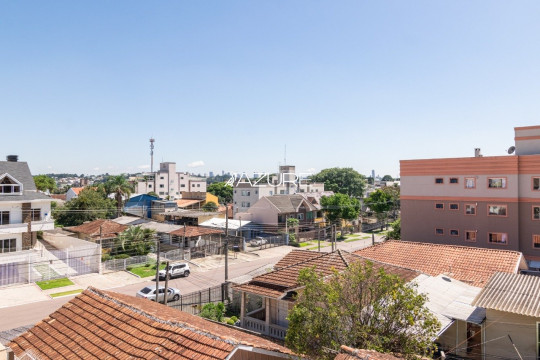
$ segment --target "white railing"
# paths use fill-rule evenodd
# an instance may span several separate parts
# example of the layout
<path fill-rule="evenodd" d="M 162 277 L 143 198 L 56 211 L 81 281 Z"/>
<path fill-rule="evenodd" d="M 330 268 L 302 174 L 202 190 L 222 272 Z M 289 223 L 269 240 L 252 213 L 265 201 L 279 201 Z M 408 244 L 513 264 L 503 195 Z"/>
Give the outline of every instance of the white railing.
<path fill-rule="evenodd" d="M 283 340 L 285 337 L 287 330 L 287 328 L 272 324 L 269 327 L 269 335 L 272 337 L 277 338 Z"/>
<path fill-rule="evenodd" d="M 242 326 L 246 329 L 261 333 L 266 334 L 266 323 L 263 321 L 252 318 L 246 317 L 244 317 Z"/>
<path fill-rule="evenodd" d="M 31 231 L 39 231 L 50 230 L 54 230 L 54 220 L 48 219 L 49 220 L 32 221 L 31 224 Z"/>

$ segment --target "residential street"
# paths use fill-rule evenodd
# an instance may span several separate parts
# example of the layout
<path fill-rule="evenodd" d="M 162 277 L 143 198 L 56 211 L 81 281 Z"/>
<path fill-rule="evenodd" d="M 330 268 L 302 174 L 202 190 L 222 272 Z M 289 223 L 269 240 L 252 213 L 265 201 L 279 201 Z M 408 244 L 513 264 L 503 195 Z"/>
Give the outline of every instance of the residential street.
<path fill-rule="evenodd" d="M 54 299 L 50 299 L 40 292 L 41 297 L 37 297 L 34 302 L 13 306 L 0 307 L 0 332 L 23 326 L 34 324 L 45 318 L 74 297 L 68 296 Z M 186 294 L 218 285 L 224 281 L 224 257 L 213 257 L 212 258 L 200 259 L 201 267 L 191 266 L 192 272 L 188 278 L 177 278 L 169 281 L 169 286 L 178 288 L 182 294 Z M 71 279 L 76 283 L 78 288 L 85 288 L 90 285 L 104 290 L 108 289 L 120 293 L 134 296 L 136 292 L 146 286 L 155 286 L 155 281 L 139 279 L 125 272 L 120 272 L 104 275 L 95 274 L 87 275 Z M 234 259 L 234 253 L 230 254 L 229 269 L 229 280 L 246 275 L 257 275 L 275 263 L 294 248 L 282 246 L 284 247 L 271 248 L 257 251 L 257 255 L 251 255 L 250 259 L 246 261 L 244 256 Z M 371 245 L 371 238 L 347 243 L 338 241 L 338 248 L 347 251 L 353 251 Z M 25 290 L 35 292 L 38 285 L 30 284 L 11 289 L 7 288 L 0 289 L 0 297 L 9 291 L 18 291 L 18 299 L 26 298 Z M 129 284 L 120 286 L 114 284 L 114 279 L 123 284 L 127 283 L 125 279 L 129 279 Z M 326 252 L 330 251 L 330 246 L 320 249 Z M 203 268 L 206 264 L 213 267 L 209 269 Z"/>

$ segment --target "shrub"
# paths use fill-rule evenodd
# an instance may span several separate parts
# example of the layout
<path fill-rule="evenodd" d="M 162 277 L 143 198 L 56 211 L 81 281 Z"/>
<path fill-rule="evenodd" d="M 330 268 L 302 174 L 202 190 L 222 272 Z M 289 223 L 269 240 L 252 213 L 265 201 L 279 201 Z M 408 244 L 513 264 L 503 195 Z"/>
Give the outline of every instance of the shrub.
<path fill-rule="evenodd" d="M 119 254 L 112 257 L 115 259 L 124 259 L 129 258 L 131 257 L 127 254 Z"/>
<path fill-rule="evenodd" d="M 230 320 L 232 320 L 234 322 L 238 321 L 238 318 L 236 316 L 232 316 L 231 318 L 230 316 Z"/>
<path fill-rule="evenodd" d="M 233 325 L 237 322 L 235 321 L 233 321 L 231 317 L 230 319 L 228 319 L 226 323 L 229 325 Z"/>
<path fill-rule="evenodd" d="M 103 254 L 101 260 L 103 262 L 107 261 L 112 259 L 112 258 L 110 254 Z"/>
<path fill-rule="evenodd" d="M 291 246 L 296 247 L 300 247 L 300 244 L 299 243 L 294 241 L 290 241 L 289 244 Z"/>
<path fill-rule="evenodd" d="M 201 317 L 216 321 L 222 322 L 225 310 L 225 306 L 222 302 L 216 303 L 218 304 L 209 303 L 203 306 L 201 311 L 200 314 Z"/>

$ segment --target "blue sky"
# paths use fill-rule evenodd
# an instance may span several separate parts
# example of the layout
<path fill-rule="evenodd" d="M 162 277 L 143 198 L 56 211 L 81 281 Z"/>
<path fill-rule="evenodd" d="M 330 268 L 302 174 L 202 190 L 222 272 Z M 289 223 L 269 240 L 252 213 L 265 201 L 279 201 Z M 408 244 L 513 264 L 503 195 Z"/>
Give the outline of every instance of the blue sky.
<path fill-rule="evenodd" d="M 296 165 L 299 171 L 316 171 L 330 167 L 352 167 L 362 173 L 399 175 L 399 159 L 473 156 L 475 146 L 482 148 L 483 155 L 502 155 L 514 142 L 514 126 L 540 125 L 540 1 L 123 1 L 0 1 L 0 114 L 2 129 L 1 157 L 13 153 L 29 163 L 33 172 L 116 173 L 149 170 L 149 137 L 155 137 L 155 162 L 176 161 L 178 169 L 202 173 L 212 171 L 274 171 L 283 160 L 286 145 L 288 163 Z"/>

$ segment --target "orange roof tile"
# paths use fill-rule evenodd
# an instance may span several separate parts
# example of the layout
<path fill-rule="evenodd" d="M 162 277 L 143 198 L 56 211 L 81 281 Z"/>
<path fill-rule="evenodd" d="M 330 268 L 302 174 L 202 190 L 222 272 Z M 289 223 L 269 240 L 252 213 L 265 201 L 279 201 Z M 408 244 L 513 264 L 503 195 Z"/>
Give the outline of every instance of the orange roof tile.
<path fill-rule="evenodd" d="M 278 269 L 290 266 L 291 265 L 308 260 L 315 258 L 321 255 L 321 253 L 308 250 L 293 250 L 286 255 L 281 259 L 274 265 L 274 269 Z"/>
<path fill-rule="evenodd" d="M 85 188 L 83 187 L 71 187 L 73 188 L 69 188 L 77 195 L 79 195 L 79 193 Z"/>
<path fill-rule="evenodd" d="M 353 262 L 366 262 L 365 258 L 340 250 L 330 253 L 324 253 L 312 252 L 312 255 L 307 254 L 306 251 L 293 251 L 276 264 L 282 266 L 271 272 L 254 277 L 251 281 L 246 284 L 235 286 L 234 289 L 267 297 L 276 298 L 282 298 L 286 295 L 288 291 L 299 288 L 298 277 L 301 270 L 310 267 L 314 267 L 319 274 L 323 276 L 329 276 L 335 271 L 339 272 L 344 270 Z M 384 268 L 385 272 L 396 275 L 408 282 L 418 276 L 421 272 L 375 261 L 372 266 L 376 269 Z M 299 260 L 299 262 L 293 263 L 294 259 Z M 292 265 L 283 266 L 290 263 Z"/>
<path fill-rule="evenodd" d="M 495 272 L 516 273 L 523 260 L 521 253 L 515 251 L 491 249 L 449 245 L 392 240 L 373 246 L 356 251 L 355 254 L 373 260 L 417 270 L 432 276 L 446 274 L 457 280 L 479 287 L 483 287 Z"/>
<path fill-rule="evenodd" d="M 128 228 L 128 226 L 117 223 L 109 220 L 104 219 L 100 219 L 77 226 L 64 228 L 68 231 L 89 235 L 95 237 L 100 235 L 104 238 L 114 237 Z"/>
<path fill-rule="evenodd" d="M 225 359 L 240 345 L 286 354 L 294 355 L 289 349 L 265 339 L 231 327 L 208 321 L 202 318 L 146 300 L 107 291 L 101 291 L 91 287 L 8 344 L 17 357 L 21 357 L 26 353 L 40 359 L 99 359 L 109 358 L 124 359 L 137 358 L 144 359 Z"/>
<path fill-rule="evenodd" d="M 223 233 L 223 230 L 214 229 L 202 227 L 194 226 L 186 226 L 182 228 L 171 232 L 169 233 L 172 235 L 183 236 L 191 238 L 192 237 L 196 237 L 211 234 L 219 234 Z"/>

